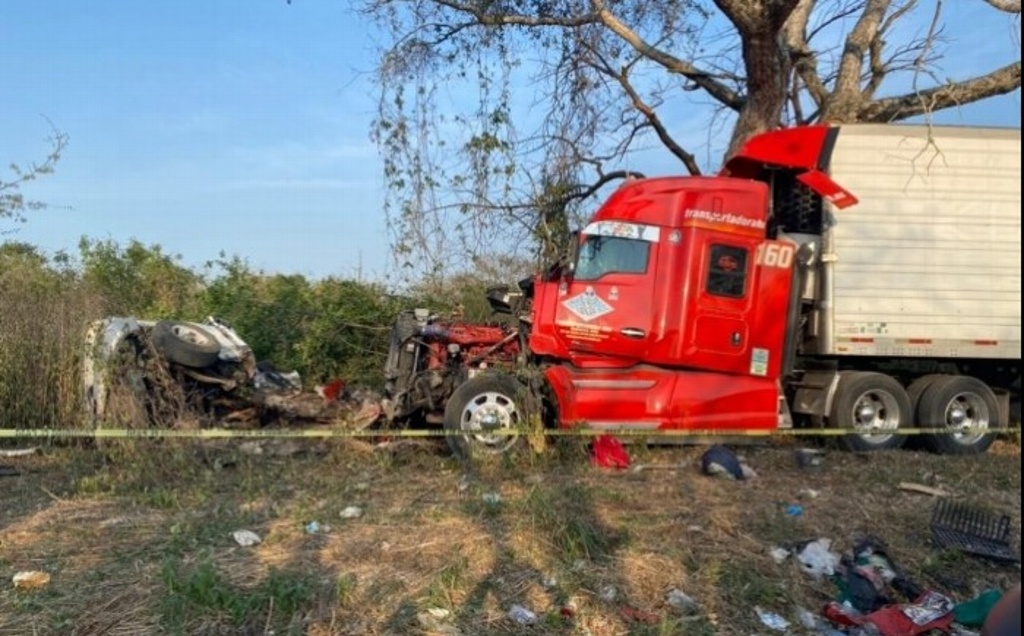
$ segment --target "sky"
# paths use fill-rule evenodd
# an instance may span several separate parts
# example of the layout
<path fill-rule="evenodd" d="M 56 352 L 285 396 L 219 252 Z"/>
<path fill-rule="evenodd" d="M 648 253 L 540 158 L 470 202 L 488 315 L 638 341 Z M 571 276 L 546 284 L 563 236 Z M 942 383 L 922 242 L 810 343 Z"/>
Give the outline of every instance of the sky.
<path fill-rule="evenodd" d="M 373 82 L 374 55 L 381 38 L 346 0 L 182 0 L 132 3 L 103 0 L 8 0 L 0 13 L 0 165 L 43 159 L 52 124 L 71 140 L 54 174 L 23 187 L 25 197 L 49 203 L 5 239 L 32 243 L 50 254 L 63 250 L 76 254 L 80 238 L 158 244 L 193 268 L 224 255 L 241 257 L 266 272 L 383 279 L 389 271 L 382 163 L 369 134 L 379 93 Z M 944 60 L 946 74 L 958 77 L 1008 61 L 1014 46 L 1019 60 L 1019 22 L 1014 36 L 1006 18 L 982 7 L 981 0 L 958 0 L 945 4 L 951 23 L 978 41 Z M 938 122 L 968 125 L 1020 126 L 1020 91 L 1005 97 L 941 114 Z M 671 169 L 662 157 L 638 157 L 633 168 L 652 174 Z"/>

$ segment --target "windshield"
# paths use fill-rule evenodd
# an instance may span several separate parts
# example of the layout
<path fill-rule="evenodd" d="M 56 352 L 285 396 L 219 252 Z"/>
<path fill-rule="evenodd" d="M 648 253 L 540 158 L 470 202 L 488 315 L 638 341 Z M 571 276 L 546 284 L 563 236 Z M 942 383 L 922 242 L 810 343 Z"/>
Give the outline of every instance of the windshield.
<path fill-rule="evenodd" d="M 644 240 L 602 235 L 587 235 L 580 249 L 575 271 L 575 279 L 580 280 L 594 280 L 608 273 L 642 273 L 646 272 L 651 242 Z"/>

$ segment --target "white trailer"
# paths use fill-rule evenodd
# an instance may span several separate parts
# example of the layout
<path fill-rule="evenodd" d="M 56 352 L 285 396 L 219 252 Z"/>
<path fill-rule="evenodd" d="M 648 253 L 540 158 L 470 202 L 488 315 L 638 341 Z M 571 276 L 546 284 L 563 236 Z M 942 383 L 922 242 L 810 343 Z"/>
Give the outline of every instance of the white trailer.
<path fill-rule="evenodd" d="M 839 126 L 827 170 L 831 178 L 858 197 L 859 204 L 839 211 L 793 187 L 793 197 L 778 207 L 780 230 L 807 247 L 811 256 L 800 287 L 803 303 L 796 345 L 797 361 L 791 408 L 817 424 L 861 428 L 866 432 L 847 441 L 854 448 L 894 447 L 904 442 L 897 429 L 915 426 L 950 428 L 951 434 L 922 436 L 928 445 L 941 452 L 961 453 L 985 450 L 993 439 L 983 432 L 1009 423 L 1012 397 L 1019 418 L 1021 335 L 1021 130 L 1009 129 L 896 125 Z"/>

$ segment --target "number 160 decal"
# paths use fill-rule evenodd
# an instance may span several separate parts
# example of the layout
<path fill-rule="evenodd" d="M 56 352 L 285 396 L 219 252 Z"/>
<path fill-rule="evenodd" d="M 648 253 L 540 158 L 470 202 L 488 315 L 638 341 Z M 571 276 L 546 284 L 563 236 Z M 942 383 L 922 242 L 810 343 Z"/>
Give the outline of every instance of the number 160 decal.
<path fill-rule="evenodd" d="M 772 242 L 774 243 L 764 243 L 758 246 L 755 258 L 756 264 L 761 266 L 786 269 L 792 266 L 794 258 L 795 249 L 792 244 L 786 243 Z"/>

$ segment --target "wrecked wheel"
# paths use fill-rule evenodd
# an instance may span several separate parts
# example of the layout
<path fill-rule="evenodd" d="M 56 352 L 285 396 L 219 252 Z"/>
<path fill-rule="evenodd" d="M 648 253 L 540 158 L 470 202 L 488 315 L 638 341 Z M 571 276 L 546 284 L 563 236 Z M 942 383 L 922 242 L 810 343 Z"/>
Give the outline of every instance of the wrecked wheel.
<path fill-rule="evenodd" d="M 461 384 L 453 393 L 446 406 L 444 418 L 444 428 L 450 433 L 447 437 L 448 443 L 457 456 L 468 459 L 476 455 L 499 455 L 507 452 L 517 444 L 524 417 L 521 407 L 521 398 L 526 389 L 514 379 L 506 375 L 489 374 L 475 377 Z"/>
<path fill-rule="evenodd" d="M 157 351 L 170 361 L 182 365 L 194 368 L 204 368 L 212 365 L 217 362 L 219 352 L 221 347 L 216 339 L 210 332 L 195 324 L 175 321 L 159 321 L 153 327 L 151 336 L 153 344 Z"/>
<path fill-rule="evenodd" d="M 921 425 L 928 428 L 944 428 L 952 431 L 947 434 L 926 434 L 923 440 L 926 447 L 937 453 L 961 455 L 985 452 L 994 441 L 994 434 L 990 431 L 999 427 L 999 411 L 997 399 L 992 391 L 984 382 L 972 377 L 950 376 L 934 381 L 921 396 L 918 412 Z"/>
<path fill-rule="evenodd" d="M 853 451 L 867 451 L 899 448 L 906 440 L 906 436 L 896 433 L 901 428 L 912 424 L 912 414 L 909 396 L 898 381 L 884 374 L 868 372 L 842 372 L 829 419 L 831 427 L 857 430 L 855 434 L 841 436 L 840 442 L 847 449 Z"/>

